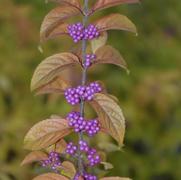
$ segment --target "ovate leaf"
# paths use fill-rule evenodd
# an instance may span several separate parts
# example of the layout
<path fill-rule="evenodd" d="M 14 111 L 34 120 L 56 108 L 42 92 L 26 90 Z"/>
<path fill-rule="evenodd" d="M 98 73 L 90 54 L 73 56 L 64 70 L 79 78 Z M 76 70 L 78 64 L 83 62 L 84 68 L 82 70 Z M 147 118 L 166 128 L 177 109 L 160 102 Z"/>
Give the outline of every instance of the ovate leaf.
<path fill-rule="evenodd" d="M 48 152 L 54 151 L 60 153 L 64 153 L 67 146 L 67 144 L 65 140 L 63 139 L 60 140 L 55 144 L 51 146 L 48 148 L 47 149 Z"/>
<path fill-rule="evenodd" d="M 41 175 L 34 178 L 33 180 L 70 180 L 64 176 L 53 173 L 47 173 L 42 175 Z"/>
<path fill-rule="evenodd" d="M 114 168 L 114 167 L 111 163 L 105 162 L 101 162 L 101 163 L 104 167 L 105 170 L 109 170 Z"/>
<path fill-rule="evenodd" d="M 68 18 L 76 15 L 80 13 L 77 9 L 71 6 L 59 6 L 48 13 L 45 17 L 42 23 L 40 31 L 40 36 L 41 40 L 43 40 L 47 38 L 51 33 L 52 32 L 60 25 L 64 24 L 64 22 L 63 21 Z"/>
<path fill-rule="evenodd" d="M 102 128 L 103 131 L 109 134 L 121 145 L 123 145 L 124 136 L 125 132 L 125 119 L 124 117 L 121 109 L 115 100 L 108 95 L 100 93 L 98 93 L 94 95 L 94 98 L 92 102 L 90 102 L 93 107 L 97 113 L 98 114 L 98 118 L 101 124 Z"/>
<path fill-rule="evenodd" d="M 107 8 L 123 4 L 133 3 L 137 3 L 140 1 L 138 0 L 97 0 L 95 4 L 92 9 L 92 14 L 95 10 L 96 11 Z"/>
<path fill-rule="evenodd" d="M 79 61 L 78 57 L 71 53 L 59 53 L 61 54 L 56 54 L 46 59 L 39 64 L 34 73 L 31 82 L 31 90 L 35 90 L 45 85 L 50 82 L 60 74 L 60 72 L 79 63 Z"/>
<path fill-rule="evenodd" d="M 80 0 L 49 0 L 50 2 L 54 2 L 67 5 L 72 6 L 80 10 L 81 10 L 81 5 Z"/>
<path fill-rule="evenodd" d="M 103 178 L 99 179 L 101 180 L 132 180 L 130 178 L 122 177 L 105 177 Z"/>
<path fill-rule="evenodd" d="M 64 161 L 62 164 L 62 169 L 61 173 L 71 178 L 71 179 L 75 176 L 76 172 L 75 166 L 73 165 L 74 164 L 68 161 Z"/>
<path fill-rule="evenodd" d="M 54 144 L 61 139 L 72 132 L 72 128 L 71 130 L 66 119 L 62 119 L 58 118 L 56 119 L 50 119 L 44 120 L 38 123 L 31 128 L 25 137 L 24 141 L 24 145 L 25 149 L 34 150 L 39 150 L 43 148 L 46 148 L 51 145 Z"/>
<path fill-rule="evenodd" d="M 71 86 L 69 84 L 67 81 L 60 77 L 57 77 L 50 82 L 45 85 L 44 84 L 41 88 L 40 86 L 36 91 L 37 96 L 38 95 L 43 94 L 58 93 L 62 94 L 63 92 L 64 94 L 65 89 L 66 89 Z"/>
<path fill-rule="evenodd" d="M 56 28 L 52 28 L 51 30 L 47 31 L 44 32 L 43 30 L 40 34 L 40 41 L 43 42 L 47 40 L 52 39 L 58 36 L 63 35 L 68 35 L 68 24 L 66 23 L 62 23 L 64 22 L 60 23 L 57 27 L 56 25 Z"/>
<path fill-rule="evenodd" d="M 93 38 L 95 39 L 91 40 L 91 46 L 93 53 L 95 53 L 97 49 L 98 49 L 106 44 L 107 40 L 108 37 L 107 32 L 102 32 L 98 38 Z"/>
<path fill-rule="evenodd" d="M 96 59 L 93 64 L 106 64 L 104 63 L 113 64 L 119 66 L 125 69 L 127 69 L 127 65 L 125 61 L 119 52 L 120 51 L 118 51 L 112 47 L 108 45 L 106 46 L 101 47 L 96 51 L 95 55 L 96 53 Z"/>
<path fill-rule="evenodd" d="M 116 14 L 111 14 L 102 18 L 98 20 L 94 23 L 100 32 L 103 31 L 114 29 L 117 30 L 123 30 L 132 32 L 137 33 L 136 26 L 125 16 L 120 14 L 114 13 Z"/>
<path fill-rule="evenodd" d="M 21 164 L 21 166 L 27 164 L 29 164 L 33 162 L 44 160 L 48 158 L 48 155 L 45 153 L 41 151 L 34 151 L 30 153 L 24 158 L 24 159 Z"/>

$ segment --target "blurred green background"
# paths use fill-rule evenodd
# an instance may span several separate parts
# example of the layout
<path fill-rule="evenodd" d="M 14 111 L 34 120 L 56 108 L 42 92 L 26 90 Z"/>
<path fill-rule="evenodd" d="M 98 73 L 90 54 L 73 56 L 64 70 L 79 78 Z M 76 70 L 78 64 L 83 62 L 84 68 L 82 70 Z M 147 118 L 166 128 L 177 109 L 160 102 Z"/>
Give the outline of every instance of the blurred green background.
<path fill-rule="evenodd" d="M 128 75 L 122 70 L 114 66 L 100 66 L 90 73 L 91 80 L 99 79 L 105 82 L 109 92 L 119 97 L 121 106 L 127 119 L 127 129 L 125 141 L 125 146 L 122 152 L 110 152 L 108 155 L 108 161 L 114 164 L 115 168 L 107 173 L 110 175 L 128 176 L 136 180 L 181 180 L 181 22 L 181 1 L 177 0 L 145 0 L 139 5 L 126 5 L 113 8 L 97 13 L 97 17 L 112 12 L 120 12 L 128 16 L 137 26 L 139 34 L 137 37 L 130 33 L 114 31 L 109 32 L 109 38 L 108 43 L 119 49 L 126 60 L 129 66 L 131 73 Z M 30 180 L 37 172 L 34 166 L 20 167 L 20 162 L 27 153 L 23 148 L 23 138 L 29 128 L 34 124 L 40 120 L 45 119 L 52 114 L 61 114 L 65 115 L 70 109 L 63 99 L 56 96 L 36 97 L 30 91 L 29 86 L 31 77 L 35 68 L 44 58 L 57 52 L 64 51 L 71 48 L 71 41 L 66 38 L 61 38 L 57 40 L 53 40 L 43 45 L 44 53 L 42 54 L 38 51 L 39 37 L 39 29 L 42 19 L 55 4 L 45 4 L 43 0 L 0 0 L 0 65 L 1 69 L 0 74 L 0 180 Z"/>

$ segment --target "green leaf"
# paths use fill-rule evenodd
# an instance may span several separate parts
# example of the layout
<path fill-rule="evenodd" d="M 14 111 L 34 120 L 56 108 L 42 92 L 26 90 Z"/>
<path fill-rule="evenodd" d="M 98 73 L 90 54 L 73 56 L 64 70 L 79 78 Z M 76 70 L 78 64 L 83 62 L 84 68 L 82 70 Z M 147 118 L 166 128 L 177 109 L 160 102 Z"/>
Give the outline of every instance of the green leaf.
<path fill-rule="evenodd" d="M 62 164 L 62 169 L 61 173 L 66 176 L 71 178 L 71 179 L 75 176 L 76 172 L 76 170 L 74 164 L 68 161 L 64 161 Z"/>
<path fill-rule="evenodd" d="M 55 31 L 56 28 L 62 26 L 60 25 L 64 24 L 64 20 L 70 17 L 78 15 L 81 12 L 77 9 L 71 6 L 59 6 L 48 13 L 45 17 L 42 23 L 40 30 L 40 37 L 41 41 L 42 41 L 46 40 L 47 36 L 48 38 L 52 32 Z"/>
<path fill-rule="evenodd" d="M 26 164 L 30 164 L 30 163 L 39 161 L 44 160 L 48 158 L 48 155 L 45 153 L 41 151 L 34 151 L 30 153 L 24 158 L 24 159 L 21 164 L 21 166 L 25 165 Z"/>
<path fill-rule="evenodd" d="M 127 70 L 127 65 L 125 61 L 119 52 L 120 51 L 118 51 L 112 47 L 108 45 L 104 46 L 103 46 L 96 50 L 98 51 L 95 52 L 96 56 L 96 60 L 92 63 L 95 64 L 113 64 L 121 67 Z"/>
<path fill-rule="evenodd" d="M 101 162 L 102 165 L 104 165 L 104 169 L 107 170 L 113 169 L 114 167 L 111 163 L 105 162 Z"/>
<path fill-rule="evenodd" d="M 42 175 L 41 175 L 34 178 L 33 180 L 69 180 L 67 177 L 53 173 L 47 173 Z"/>
<path fill-rule="evenodd" d="M 104 17 L 98 20 L 94 23 L 97 28 L 98 28 L 99 32 L 105 31 L 108 30 L 114 30 L 112 29 L 118 30 L 131 31 L 129 32 L 137 33 L 137 31 L 136 27 L 126 16 L 116 13 L 115 14 L 111 14 Z"/>
<path fill-rule="evenodd" d="M 137 0 L 97 0 L 92 9 L 91 12 L 92 13 L 96 11 L 97 11 L 107 8 L 123 4 L 135 3 L 139 3 L 141 1 Z"/>
<path fill-rule="evenodd" d="M 79 60 L 78 57 L 71 53 L 59 53 L 61 54 L 56 54 L 46 59 L 39 64 L 34 73 L 31 82 L 31 90 L 35 90 L 42 87 L 42 86 L 46 85 L 51 82 L 52 82 L 53 79 L 57 77 L 60 73 L 61 72 L 66 69 L 76 65 L 77 64 L 79 64 Z"/>
<path fill-rule="evenodd" d="M 98 93 L 94 95 L 94 97 L 93 101 L 90 102 L 93 107 L 97 113 L 98 114 L 98 118 L 100 122 L 102 127 L 102 131 L 109 134 L 121 145 L 123 145 L 124 136 L 125 132 L 125 119 L 124 117 L 121 109 L 117 103 L 113 98 L 108 95 L 100 93 Z"/>
<path fill-rule="evenodd" d="M 102 32 L 98 38 L 93 38 L 95 39 L 91 40 L 91 46 L 93 53 L 95 53 L 97 49 L 98 49 L 106 44 L 107 40 L 108 37 L 107 32 Z"/>
<path fill-rule="evenodd" d="M 39 150 L 45 148 L 46 148 L 51 145 L 54 144 L 64 137 L 66 136 L 72 132 L 72 129 L 70 128 L 66 119 L 56 118 L 54 119 L 50 119 L 44 120 L 34 125 L 29 131 L 26 135 L 24 141 L 24 145 L 25 149 L 32 150 Z"/>

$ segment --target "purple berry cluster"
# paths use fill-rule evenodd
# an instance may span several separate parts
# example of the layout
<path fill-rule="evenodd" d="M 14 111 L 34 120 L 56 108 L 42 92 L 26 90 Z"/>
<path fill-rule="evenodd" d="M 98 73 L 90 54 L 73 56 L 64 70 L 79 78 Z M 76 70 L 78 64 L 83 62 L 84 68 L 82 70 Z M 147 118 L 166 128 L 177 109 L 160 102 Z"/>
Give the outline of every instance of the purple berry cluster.
<path fill-rule="evenodd" d="M 89 150 L 89 147 L 87 142 L 82 140 L 80 142 L 79 140 L 79 145 L 80 149 L 82 152 L 86 152 L 86 154 Z"/>
<path fill-rule="evenodd" d="M 69 122 L 68 122 L 70 127 L 73 127 L 75 132 L 78 132 L 76 133 L 83 131 L 84 131 L 85 128 L 87 123 L 84 119 L 84 118 L 80 116 L 80 112 L 72 112 L 68 114 L 67 118 Z"/>
<path fill-rule="evenodd" d="M 87 142 L 82 140 L 80 140 L 79 143 L 79 148 L 81 152 L 85 153 L 88 163 L 89 166 L 94 166 L 100 163 L 100 157 L 97 153 L 96 149 L 92 148 L 89 147 Z M 66 152 L 67 154 L 71 155 L 75 155 L 78 149 L 76 145 L 74 145 L 71 141 L 68 145 L 67 143 Z"/>
<path fill-rule="evenodd" d="M 84 172 L 83 178 L 86 180 L 98 180 L 96 176 L 91 174 L 85 173 Z M 74 180 L 79 180 L 80 175 L 78 172 L 73 179 Z"/>
<path fill-rule="evenodd" d="M 69 34 L 73 39 L 75 43 L 76 43 L 84 38 L 84 25 L 83 27 L 82 23 L 78 22 L 80 23 L 73 24 L 68 26 L 68 30 Z"/>
<path fill-rule="evenodd" d="M 70 155 L 74 155 L 76 153 L 77 149 L 78 149 L 76 145 L 74 145 L 71 141 L 69 144 L 68 142 L 66 149 L 66 153 Z"/>
<path fill-rule="evenodd" d="M 86 101 L 91 101 L 93 98 L 95 93 L 98 93 L 102 91 L 102 89 L 98 82 L 93 82 L 91 83 L 87 86 L 80 86 L 73 88 L 68 88 L 65 92 L 64 94 L 66 99 L 69 104 L 74 105 L 79 104 L 81 102 L 81 98 L 82 99 Z"/>
<path fill-rule="evenodd" d="M 78 112 L 72 111 L 74 112 L 70 112 L 67 117 L 68 122 L 69 126 L 74 128 L 74 131 L 78 133 L 79 132 L 83 132 L 87 133 L 87 135 L 91 137 L 98 133 L 100 130 L 100 125 L 98 120 L 96 119 L 90 120 L 86 120 L 82 117 L 81 116 L 79 112 Z"/>
<path fill-rule="evenodd" d="M 94 26 L 96 25 L 91 24 L 86 28 L 84 27 L 82 23 L 78 22 L 79 23 L 69 25 L 68 27 L 68 31 L 69 35 L 74 39 L 72 40 L 76 43 L 79 42 L 79 41 L 84 39 L 85 40 L 91 40 L 98 37 L 99 35 L 99 33 L 96 27 Z"/>
<path fill-rule="evenodd" d="M 91 40 L 98 37 L 100 35 L 97 28 L 96 29 L 95 25 L 91 24 L 84 30 L 84 39 L 89 40 Z"/>
<path fill-rule="evenodd" d="M 91 66 L 94 59 L 95 60 L 96 59 L 96 55 L 94 54 L 87 54 L 86 57 L 84 64 L 83 63 L 84 68 L 87 68 Z"/>
<path fill-rule="evenodd" d="M 96 134 L 100 131 L 100 125 L 98 120 L 96 119 L 91 120 L 87 121 L 87 123 L 85 127 L 85 129 L 86 133 L 90 136 L 94 136 Z"/>
<path fill-rule="evenodd" d="M 87 156 L 87 158 L 89 162 L 87 163 L 91 166 L 94 166 L 100 163 L 100 157 L 97 153 L 95 148 L 94 150 L 93 148 L 89 150 Z"/>
<path fill-rule="evenodd" d="M 88 180 L 98 180 L 96 176 L 91 174 L 85 173 L 84 176 L 85 179 Z"/>
<path fill-rule="evenodd" d="M 53 151 L 49 153 L 48 159 L 44 160 L 41 162 L 43 167 L 50 167 L 52 170 L 57 171 L 58 169 L 61 165 L 60 157 L 59 153 Z"/>

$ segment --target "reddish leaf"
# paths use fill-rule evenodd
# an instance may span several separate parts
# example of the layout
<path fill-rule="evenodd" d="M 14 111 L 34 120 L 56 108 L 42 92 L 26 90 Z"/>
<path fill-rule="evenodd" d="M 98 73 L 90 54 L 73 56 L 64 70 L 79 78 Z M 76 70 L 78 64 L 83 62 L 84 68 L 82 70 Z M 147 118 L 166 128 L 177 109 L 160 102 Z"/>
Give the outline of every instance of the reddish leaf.
<path fill-rule="evenodd" d="M 67 177 L 53 173 L 48 173 L 46 174 L 44 174 L 36 177 L 32 180 L 69 180 Z"/>
<path fill-rule="evenodd" d="M 50 31 L 45 32 L 41 32 L 40 37 L 40 41 L 42 42 L 47 40 L 52 39 L 58 36 L 63 35 L 67 35 L 68 33 L 68 24 L 66 23 L 62 23 L 60 24 L 54 28 Z"/>
<path fill-rule="evenodd" d="M 37 95 L 44 94 L 56 93 L 60 93 L 60 94 L 64 93 L 65 89 L 67 89 L 69 86 L 70 88 L 70 86 L 67 81 L 66 81 L 60 77 L 56 77 L 56 78 L 52 80 L 52 81 L 45 85 L 37 89 L 36 92 Z"/>
<path fill-rule="evenodd" d="M 107 8 L 123 4 L 136 3 L 140 2 L 138 1 L 140 0 L 97 0 L 97 1 L 93 7 L 92 10 L 92 12 Z"/>
<path fill-rule="evenodd" d="M 101 180 L 132 180 L 130 178 L 122 177 L 105 177 L 103 178 L 99 179 Z"/>
<path fill-rule="evenodd" d="M 98 49 L 95 54 L 96 54 L 96 59 L 93 64 L 106 64 L 104 63 L 113 64 L 119 66 L 127 70 L 127 65 L 125 61 L 119 52 L 120 51 L 118 51 L 112 47 L 108 45 L 106 46 L 104 46 Z"/>
<path fill-rule="evenodd" d="M 45 89 L 47 88 L 47 84 L 50 83 L 52 83 L 52 80 L 57 77 L 60 73 L 61 72 L 67 68 L 71 67 L 79 63 L 79 61 L 78 57 L 71 53 L 59 53 L 61 54 L 56 54 L 50 57 L 49 57 L 40 63 L 36 69 L 33 75 L 31 83 L 31 90 L 35 90 L 42 87 L 42 86 L 46 85 Z"/>
<path fill-rule="evenodd" d="M 49 0 L 47 1 L 54 2 L 67 5 L 72 6 L 80 10 L 81 10 L 81 5 L 80 0 Z"/>
<path fill-rule="evenodd" d="M 135 25 L 125 16 L 120 14 L 114 13 L 116 14 L 111 14 L 102 18 L 98 20 L 94 23 L 100 32 L 103 31 L 114 29 L 117 30 L 123 30 L 132 32 L 137 33 L 137 31 Z"/>
<path fill-rule="evenodd" d="M 59 6 L 48 13 L 46 17 L 44 19 L 41 26 L 40 32 L 40 36 L 41 40 L 43 40 L 47 37 L 59 26 L 63 24 L 64 24 L 63 21 L 68 18 L 76 15 L 80 13 L 76 8 L 69 6 Z"/>
<path fill-rule="evenodd" d="M 29 164 L 33 162 L 44 160 L 48 158 L 47 154 L 41 151 L 34 151 L 30 153 L 24 158 L 24 159 L 21 164 L 21 166 L 27 164 Z"/>
<path fill-rule="evenodd" d="M 90 102 L 93 107 L 97 113 L 98 115 L 99 120 L 101 124 L 102 128 L 103 131 L 110 134 L 121 146 L 123 143 L 125 131 L 125 119 L 124 117 L 121 109 L 117 103 L 113 98 L 108 95 L 99 93 L 98 93 L 94 95 L 94 98 L 92 102 Z"/>
<path fill-rule="evenodd" d="M 46 148 L 51 145 L 54 144 L 61 139 L 72 132 L 72 128 L 71 130 L 66 119 L 62 119 L 58 118 L 56 119 L 48 119 L 40 122 L 33 126 L 29 131 L 25 137 L 24 142 L 24 146 L 26 149 L 33 150 L 39 150 L 43 148 Z"/>

